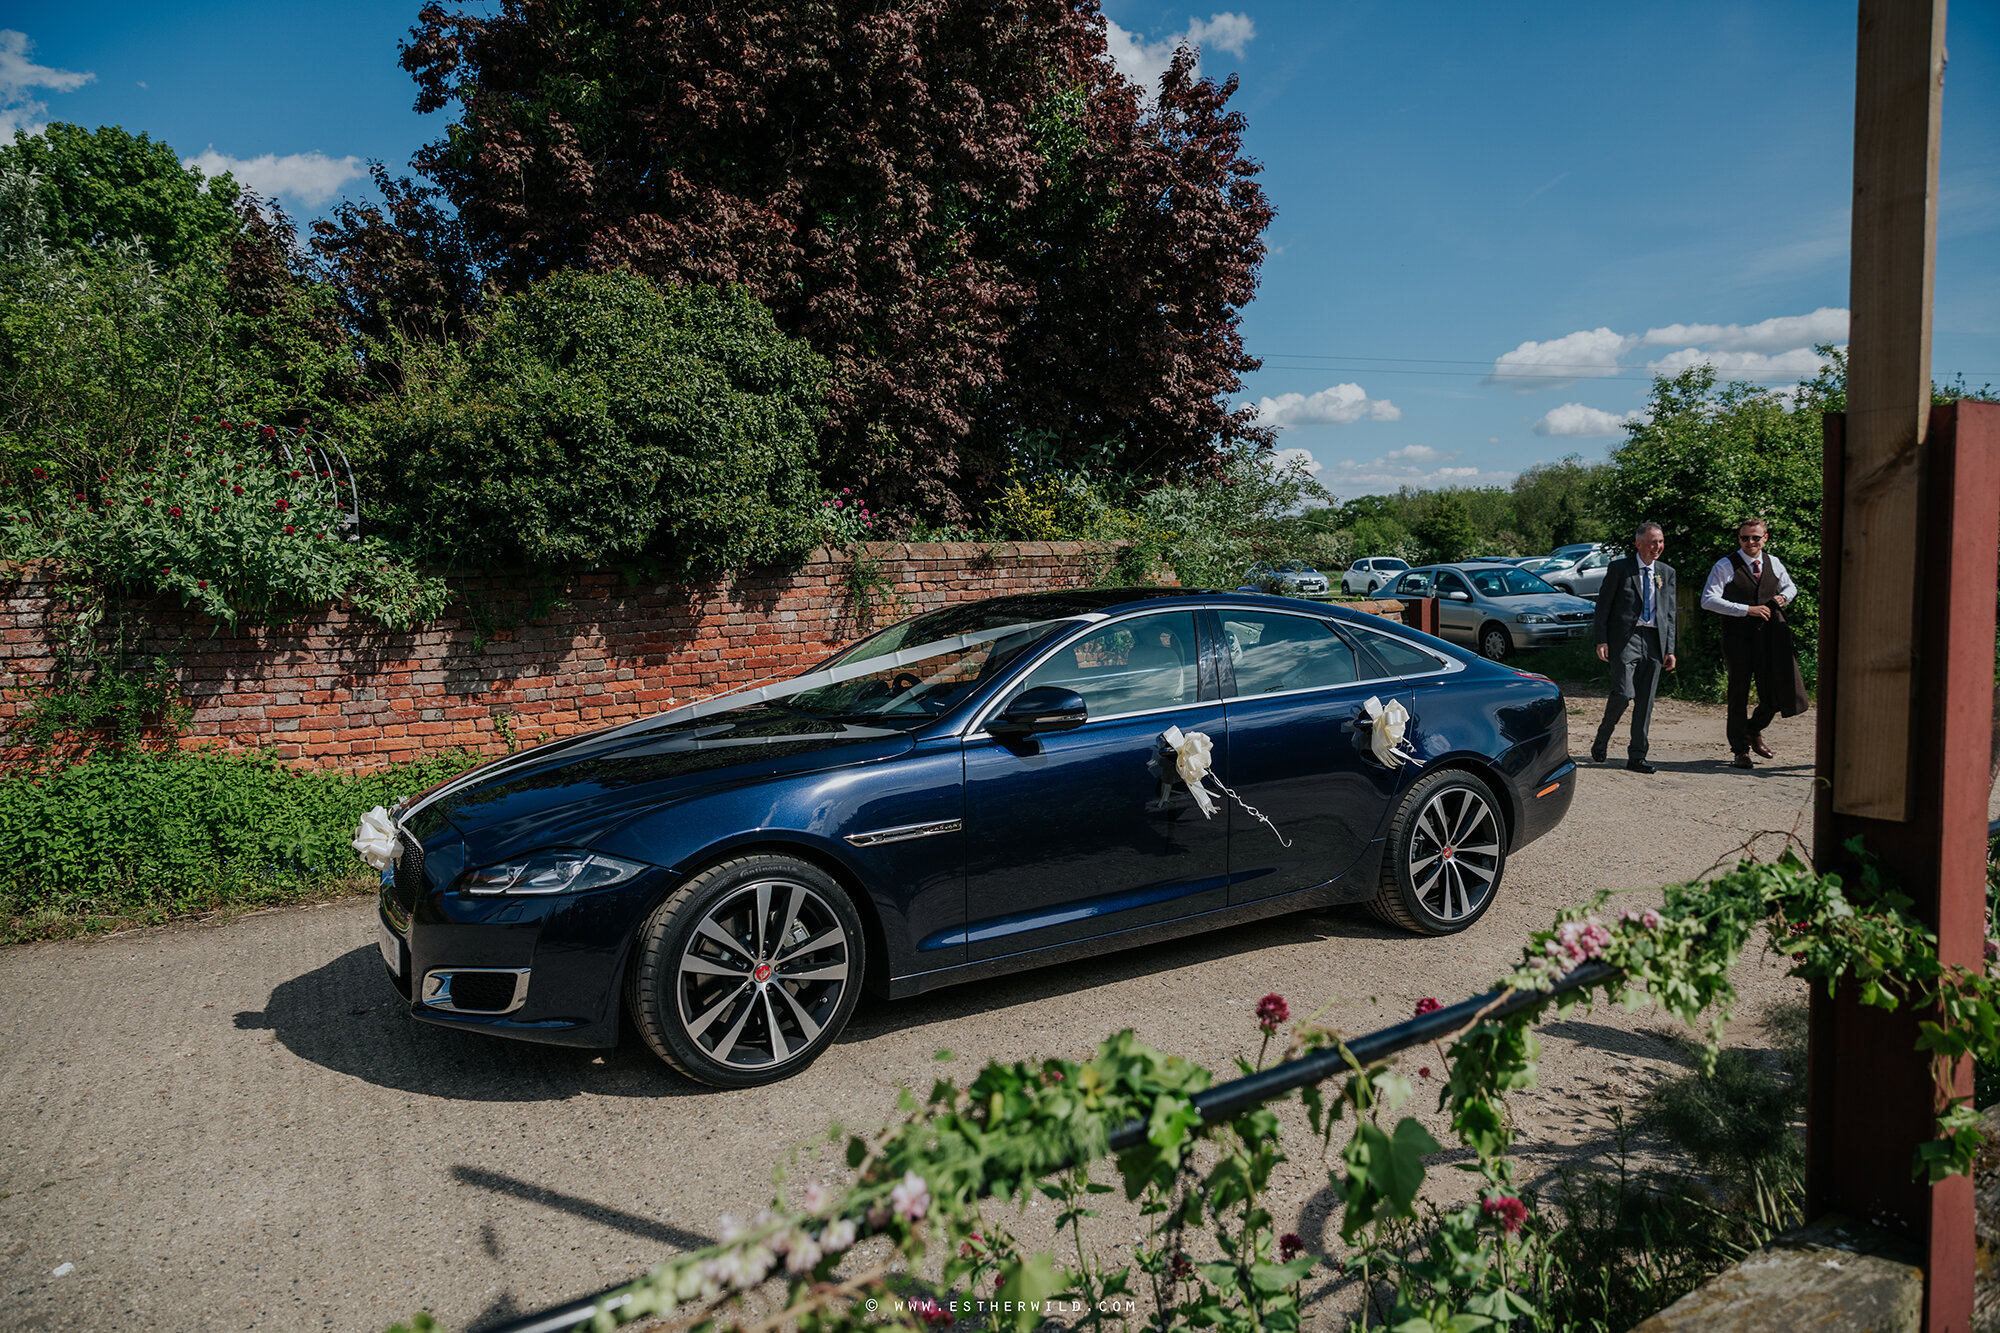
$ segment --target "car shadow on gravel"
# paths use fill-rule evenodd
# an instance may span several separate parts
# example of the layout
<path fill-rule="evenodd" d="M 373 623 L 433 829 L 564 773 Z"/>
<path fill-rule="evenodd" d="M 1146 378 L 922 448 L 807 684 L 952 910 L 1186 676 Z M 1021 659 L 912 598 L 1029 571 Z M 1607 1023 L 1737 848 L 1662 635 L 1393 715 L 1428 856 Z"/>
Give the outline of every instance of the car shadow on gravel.
<path fill-rule="evenodd" d="M 1137 978 L 1166 973 L 1237 955 L 1252 957 L 1260 951 L 1299 943 L 1344 940 L 1406 941 L 1420 944 L 1419 938 L 1381 925 L 1357 907 L 1337 907 L 1293 914 L 1056 964 L 1023 964 L 1019 973 L 984 980 L 977 984 L 946 987 L 914 997 L 891 1001 L 865 994 L 837 1044 L 874 1040 L 896 1032 L 1080 994 Z"/>
<path fill-rule="evenodd" d="M 653 1098 L 697 1094 L 711 1091 L 673 1072 L 629 1033 L 616 1049 L 587 1049 L 540 1044 L 439 1027 L 411 1019 L 406 1003 L 388 987 L 376 948 L 364 945 L 274 988 L 263 1010 L 236 1013 L 235 1027 L 245 1031 L 267 1030 L 299 1059 L 385 1088 L 459 1100 L 505 1102 L 563 1101 L 582 1093 Z"/>

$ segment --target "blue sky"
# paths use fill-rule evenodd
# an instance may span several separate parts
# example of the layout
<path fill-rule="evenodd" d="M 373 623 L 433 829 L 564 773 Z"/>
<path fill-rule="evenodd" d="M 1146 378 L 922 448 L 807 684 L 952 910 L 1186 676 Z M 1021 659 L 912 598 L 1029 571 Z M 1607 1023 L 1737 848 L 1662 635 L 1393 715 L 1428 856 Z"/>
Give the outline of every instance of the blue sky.
<path fill-rule="evenodd" d="M 1407 484 L 1503 482 L 1539 460 L 1602 457 L 1645 400 L 1651 370 L 1710 358 L 1727 374 L 1787 385 L 1809 367 L 1811 343 L 1844 340 L 1855 23 L 1852 5 L 1820 3 L 1537 4 L 1233 3 L 1227 8 L 1106 0 L 1115 54 L 1142 78 L 1161 67 L 1174 40 L 1194 39 L 1208 73 L 1238 72 L 1249 154 L 1264 163 L 1263 185 L 1277 208 L 1260 294 L 1243 316 L 1248 348 L 1266 361 L 1243 395 L 1282 428 L 1279 447 L 1306 450 L 1329 488 L 1345 496 Z M 55 4 L 10 0 L 0 18 L 0 127 L 58 119 L 148 132 L 210 168 L 231 167 L 306 218 L 364 186 L 363 163 L 377 157 L 398 170 L 444 120 L 413 113 L 414 88 L 395 60 L 417 4 Z M 1951 15 L 1942 155 L 1933 375 L 2000 384 L 2000 8 L 1963 2 Z"/>

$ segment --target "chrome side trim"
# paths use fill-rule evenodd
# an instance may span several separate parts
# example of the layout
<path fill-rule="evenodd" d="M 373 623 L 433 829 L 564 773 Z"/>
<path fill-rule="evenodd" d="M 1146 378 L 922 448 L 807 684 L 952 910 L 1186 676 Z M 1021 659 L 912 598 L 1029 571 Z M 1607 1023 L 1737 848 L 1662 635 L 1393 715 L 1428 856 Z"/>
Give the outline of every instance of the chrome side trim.
<path fill-rule="evenodd" d="M 855 847 L 870 847 L 913 840 L 960 831 L 963 825 L 961 820 L 954 819 L 896 827 L 873 831 L 846 835 L 845 840 Z"/>
<path fill-rule="evenodd" d="M 526 1003 L 531 968 L 492 968 L 458 967 L 433 969 L 425 974 L 419 994 L 420 1000 L 425 1006 L 448 1012 L 489 1017 L 515 1012 Z M 468 1010 L 455 1007 L 451 997 L 451 980 L 458 974 L 512 974 L 516 980 L 510 1004 L 503 1010 Z"/>

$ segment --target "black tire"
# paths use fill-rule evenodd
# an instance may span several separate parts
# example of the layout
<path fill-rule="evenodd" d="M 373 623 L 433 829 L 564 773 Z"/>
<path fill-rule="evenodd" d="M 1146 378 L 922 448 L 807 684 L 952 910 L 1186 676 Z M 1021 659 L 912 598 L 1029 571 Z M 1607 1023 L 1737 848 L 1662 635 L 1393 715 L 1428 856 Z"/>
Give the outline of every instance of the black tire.
<path fill-rule="evenodd" d="M 1481 629 L 1479 643 L 1479 650 L 1482 656 L 1494 661 L 1503 661 L 1513 654 L 1514 646 L 1509 633 L 1503 626 L 1496 623 L 1489 623 Z"/>
<path fill-rule="evenodd" d="M 719 1087 L 748 1088 L 784 1079 L 806 1068 L 835 1041 L 854 1010 L 866 970 L 865 939 L 859 914 L 843 889 L 820 868 L 793 857 L 762 853 L 725 861 L 693 876 L 657 907 L 640 930 L 626 984 L 627 1009 L 649 1048 L 688 1077 Z"/>
<path fill-rule="evenodd" d="M 1423 777 L 1408 792 L 1390 824 L 1378 895 L 1368 907 L 1384 923 L 1421 935 L 1440 936 L 1462 932 L 1485 914 L 1499 891 L 1506 860 L 1506 826 L 1498 799 L 1484 783 L 1462 770 L 1442 770 Z"/>

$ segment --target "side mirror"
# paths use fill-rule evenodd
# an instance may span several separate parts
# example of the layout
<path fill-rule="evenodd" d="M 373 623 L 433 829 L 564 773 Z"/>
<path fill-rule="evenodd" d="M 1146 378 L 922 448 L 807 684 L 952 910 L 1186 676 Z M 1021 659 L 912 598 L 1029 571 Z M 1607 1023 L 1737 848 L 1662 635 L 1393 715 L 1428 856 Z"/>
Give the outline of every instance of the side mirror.
<path fill-rule="evenodd" d="M 1456 602 L 1468 602 L 1472 600 L 1470 594 L 1462 592 L 1454 591 L 1446 594 L 1447 598 Z"/>
<path fill-rule="evenodd" d="M 1007 738 L 1074 729 L 1087 722 L 1087 710 L 1083 698 L 1075 691 L 1061 686 L 1042 686 L 1025 691 L 1007 704 L 999 714 L 988 722 L 986 730 L 996 736 Z"/>

